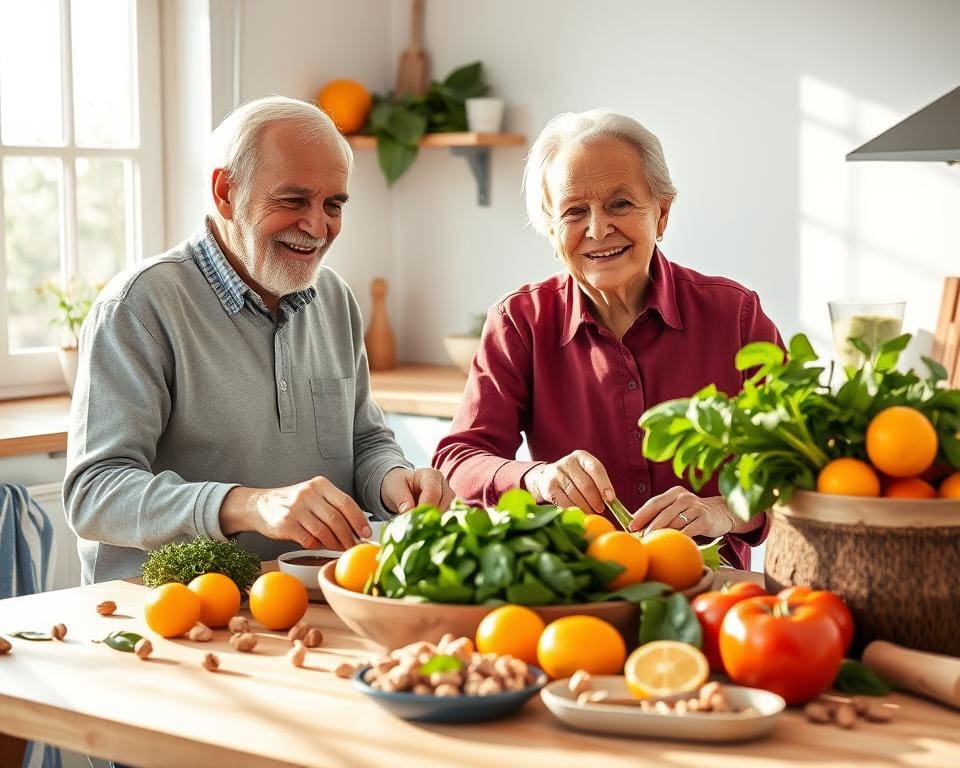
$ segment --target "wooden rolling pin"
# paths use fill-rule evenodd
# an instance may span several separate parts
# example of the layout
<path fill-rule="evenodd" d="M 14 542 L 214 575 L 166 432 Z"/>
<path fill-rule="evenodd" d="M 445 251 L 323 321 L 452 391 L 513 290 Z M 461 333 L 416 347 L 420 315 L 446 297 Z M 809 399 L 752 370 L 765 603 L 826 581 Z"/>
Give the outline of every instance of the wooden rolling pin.
<path fill-rule="evenodd" d="M 960 708 L 960 658 L 918 651 L 905 648 L 889 642 L 877 640 L 868 644 L 862 656 L 863 663 L 900 689 L 932 698 L 956 708 Z"/>

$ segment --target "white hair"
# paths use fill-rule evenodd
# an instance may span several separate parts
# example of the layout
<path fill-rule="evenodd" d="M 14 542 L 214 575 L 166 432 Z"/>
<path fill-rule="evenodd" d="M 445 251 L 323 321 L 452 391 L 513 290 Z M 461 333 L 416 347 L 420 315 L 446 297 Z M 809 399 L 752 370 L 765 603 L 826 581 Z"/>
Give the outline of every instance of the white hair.
<path fill-rule="evenodd" d="M 666 208 L 672 203 L 677 193 L 670 176 L 659 139 L 636 120 L 605 109 L 596 109 L 578 113 L 562 113 L 551 119 L 534 142 L 525 162 L 523 184 L 528 218 L 535 231 L 547 237 L 552 232 L 550 203 L 546 188 L 546 175 L 551 163 L 565 147 L 575 144 L 585 144 L 603 138 L 616 138 L 624 140 L 636 149 L 641 159 L 647 181 L 655 198 Z"/>
<path fill-rule="evenodd" d="M 250 101 L 231 111 L 210 135 L 207 150 L 206 182 L 209 183 L 215 169 L 225 169 L 231 182 L 237 188 L 240 205 L 245 199 L 253 176 L 260 167 L 260 138 L 266 129 L 277 122 L 291 120 L 302 125 L 301 142 L 306 143 L 336 142 L 343 151 L 349 170 L 353 168 L 354 160 L 351 147 L 328 115 L 314 104 L 282 96 L 269 96 Z M 211 213 L 218 215 L 212 197 L 208 197 Z"/>

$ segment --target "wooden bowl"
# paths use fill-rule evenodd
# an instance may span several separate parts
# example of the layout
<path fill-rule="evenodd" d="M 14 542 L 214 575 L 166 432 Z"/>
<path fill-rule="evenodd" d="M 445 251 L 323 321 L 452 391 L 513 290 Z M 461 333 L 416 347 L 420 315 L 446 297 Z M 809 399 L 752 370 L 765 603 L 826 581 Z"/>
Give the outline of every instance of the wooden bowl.
<path fill-rule="evenodd" d="M 853 613 L 855 625 L 854 653 L 859 653 L 870 640 L 882 639 L 921 650 L 956 656 L 960 655 L 960 500 L 938 499 L 923 500 L 856 497 L 796 491 L 788 505 L 773 509 L 765 560 L 766 587 L 771 591 L 800 584 L 841 593 Z"/>
<path fill-rule="evenodd" d="M 327 603 L 351 630 L 390 649 L 423 640 L 435 643 L 446 633 L 473 638 L 480 621 L 497 606 L 482 605 L 434 603 L 372 596 L 348 590 L 337 584 L 334 576 L 335 562 L 321 567 L 319 584 Z M 623 601 L 539 606 L 530 606 L 546 623 L 571 615 L 590 615 L 607 621 L 619 631 L 629 646 L 635 645 L 638 636 L 639 618 L 637 605 Z M 714 573 L 706 568 L 700 583 L 683 593 L 690 597 L 713 588 Z"/>

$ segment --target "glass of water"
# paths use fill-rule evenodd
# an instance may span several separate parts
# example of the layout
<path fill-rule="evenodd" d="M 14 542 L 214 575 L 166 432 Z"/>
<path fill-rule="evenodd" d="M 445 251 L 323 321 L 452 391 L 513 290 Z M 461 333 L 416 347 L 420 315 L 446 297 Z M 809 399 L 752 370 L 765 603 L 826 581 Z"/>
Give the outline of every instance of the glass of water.
<path fill-rule="evenodd" d="M 836 361 L 845 368 L 850 367 L 859 368 L 863 362 L 863 355 L 850 343 L 850 338 L 859 338 L 873 350 L 880 344 L 901 334 L 903 317 L 906 301 L 882 302 L 847 300 L 828 301 Z"/>

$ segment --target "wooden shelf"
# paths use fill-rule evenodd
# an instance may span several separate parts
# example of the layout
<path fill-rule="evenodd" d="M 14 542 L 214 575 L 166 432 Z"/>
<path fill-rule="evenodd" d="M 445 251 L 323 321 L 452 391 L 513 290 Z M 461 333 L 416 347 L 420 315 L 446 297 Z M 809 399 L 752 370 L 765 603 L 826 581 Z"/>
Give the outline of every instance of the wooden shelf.
<path fill-rule="evenodd" d="M 526 145 L 526 135 L 518 133 L 488 133 L 466 132 L 452 132 L 450 133 L 434 133 L 425 135 L 421 140 L 419 146 L 427 148 L 480 147 L 521 146 Z M 376 145 L 376 136 L 355 135 L 346 137 L 352 148 L 360 150 L 375 149 Z"/>
<path fill-rule="evenodd" d="M 450 132 L 426 134 L 419 143 L 420 148 L 448 148 L 453 155 L 462 157 L 466 160 L 477 185 L 477 201 L 480 206 L 489 206 L 490 166 L 490 149 L 496 147 L 513 147 L 526 145 L 526 135 L 517 133 Z M 376 149 L 376 138 L 372 136 L 355 135 L 347 137 L 348 141 L 353 148 L 359 150 Z"/>

